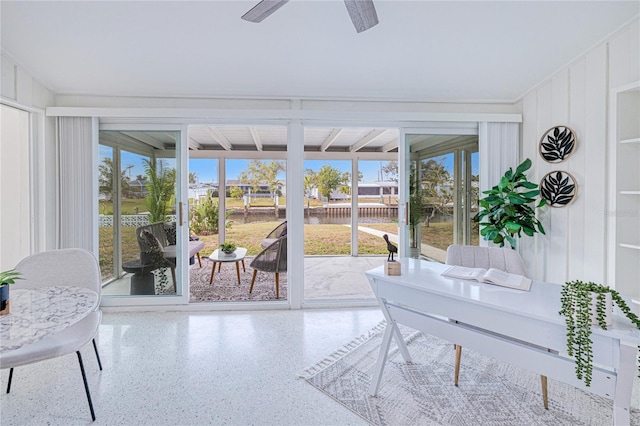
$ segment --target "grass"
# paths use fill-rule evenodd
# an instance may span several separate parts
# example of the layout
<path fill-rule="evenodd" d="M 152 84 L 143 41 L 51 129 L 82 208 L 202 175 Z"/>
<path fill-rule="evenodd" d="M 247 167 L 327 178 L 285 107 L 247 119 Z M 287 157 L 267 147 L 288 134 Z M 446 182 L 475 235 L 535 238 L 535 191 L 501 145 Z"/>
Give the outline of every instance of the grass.
<path fill-rule="evenodd" d="M 121 203 L 122 215 L 131 215 L 136 214 L 136 207 L 139 214 L 148 210 L 145 198 L 122 198 Z M 106 200 L 99 200 L 99 214 L 112 215 L 113 213 L 113 206 L 112 201 Z"/>

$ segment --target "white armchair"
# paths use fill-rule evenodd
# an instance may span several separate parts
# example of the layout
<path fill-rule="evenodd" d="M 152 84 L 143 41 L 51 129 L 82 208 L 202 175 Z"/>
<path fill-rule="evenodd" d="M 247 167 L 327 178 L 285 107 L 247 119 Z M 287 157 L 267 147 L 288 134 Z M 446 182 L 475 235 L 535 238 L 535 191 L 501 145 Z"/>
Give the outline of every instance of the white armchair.
<path fill-rule="evenodd" d="M 93 253 L 80 249 L 63 249 L 43 252 L 29 256 L 21 261 L 15 269 L 21 273 L 24 279 L 13 284 L 11 288 L 34 288 L 61 285 L 88 288 L 101 295 L 101 277 L 98 263 Z M 95 339 L 101 319 L 101 311 L 98 308 L 80 321 L 55 334 L 46 337 L 38 341 L 11 351 L 0 354 L 0 369 L 10 368 L 6 393 L 10 392 L 13 373 L 14 368 L 76 352 L 80 367 L 92 419 L 96 419 L 80 350 L 83 346 L 92 340 L 100 371 L 102 367 Z"/>

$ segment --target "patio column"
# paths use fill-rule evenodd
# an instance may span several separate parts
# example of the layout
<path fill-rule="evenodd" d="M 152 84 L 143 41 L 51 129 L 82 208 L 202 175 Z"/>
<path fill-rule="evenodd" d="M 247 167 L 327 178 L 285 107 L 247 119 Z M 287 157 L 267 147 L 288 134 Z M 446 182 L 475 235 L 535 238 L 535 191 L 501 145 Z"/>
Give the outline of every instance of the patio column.
<path fill-rule="evenodd" d="M 289 122 L 287 136 L 287 170 L 286 174 L 287 202 L 286 211 L 289 231 L 287 252 L 288 264 L 288 290 L 292 309 L 300 309 L 304 298 L 304 128 L 300 120 Z"/>

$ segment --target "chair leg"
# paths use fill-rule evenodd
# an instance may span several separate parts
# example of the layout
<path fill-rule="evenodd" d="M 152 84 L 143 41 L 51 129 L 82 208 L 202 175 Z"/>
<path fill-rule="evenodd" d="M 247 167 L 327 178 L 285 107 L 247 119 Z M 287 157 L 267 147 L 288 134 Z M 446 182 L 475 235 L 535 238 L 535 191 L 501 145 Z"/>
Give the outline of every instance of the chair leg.
<path fill-rule="evenodd" d="M 99 354 L 96 343 L 95 338 L 91 340 L 92 341 L 94 349 L 96 356 L 98 362 L 99 368 L 101 371 L 103 370 L 100 357 Z"/>
<path fill-rule="evenodd" d="M 462 346 L 458 345 L 455 345 L 456 352 L 455 363 L 454 384 L 456 386 L 458 386 L 459 372 L 460 368 L 461 356 Z"/>
<path fill-rule="evenodd" d="M 216 262 L 213 262 L 212 270 L 210 278 L 210 284 L 212 284 L 214 278 L 216 266 Z"/>
<path fill-rule="evenodd" d="M 276 299 L 280 298 L 279 297 L 279 274 L 277 271 L 275 274 L 275 281 L 276 295 Z"/>
<path fill-rule="evenodd" d="M 170 267 L 173 281 L 173 285 L 174 293 L 177 293 L 177 289 L 176 276 L 175 268 L 174 267 Z"/>
<path fill-rule="evenodd" d="M 258 270 L 254 269 L 249 292 L 252 293 L 252 291 L 254 286 L 254 282 L 257 274 L 257 271 Z"/>
<path fill-rule="evenodd" d="M 542 390 L 543 402 L 544 408 L 548 410 L 548 392 L 547 381 L 547 377 L 543 375 L 541 375 L 541 384 Z"/>
<path fill-rule="evenodd" d="M 11 383 L 12 383 L 12 379 L 14 368 L 10 368 L 9 376 L 8 381 L 7 389 L 6 392 L 7 394 L 10 393 Z"/>
<path fill-rule="evenodd" d="M 198 251 L 197 253 L 196 253 L 200 269 L 201 267 L 202 269 L 202 266 L 200 254 Z"/>
<path fill-rule="evenodd" d="M 83 363 L 82 358 L 80 351 L 76 351 L 82 375 L 86 393 L 90 410 L 92 419 L 94 422 L 96 418 L 95 415 L 94 410 L 90 393 Z"/>

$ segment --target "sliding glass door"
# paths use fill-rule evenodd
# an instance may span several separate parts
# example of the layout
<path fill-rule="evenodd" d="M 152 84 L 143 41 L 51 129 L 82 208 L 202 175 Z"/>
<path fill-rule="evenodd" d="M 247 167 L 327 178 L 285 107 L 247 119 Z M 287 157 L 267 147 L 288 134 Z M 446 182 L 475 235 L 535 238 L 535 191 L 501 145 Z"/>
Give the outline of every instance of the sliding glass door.
<path fill-rule="evenodd" d="M 479 168 L 478 139 L 477 134 L 420 134 L 412 133 L 405 135 L 407 161 L 406 180 L 408 190 L 407 213 L 407 255 L 411 257 L 423 257 L 444 262 L 447 247 L 452 244 L 468 244 L 478 245 L 478 229 L 472 218 L 477 211 L 478 199 Z M 464 133 L 478 133 L 465 129 Z"/>
<path fill-rule="evenodd" d="M 179 173 L 176 158 L 176 150 L 180 140 L 180 131 L 127 131 L 101 130 L 99 137 L 99 159 L 98 169 L 99 191 L 99 254 L 103 283 L 103 296 L 178 296 L 182 293 L 178 272 L 182 264 L 177 251 L 184 221 L 177 195 Z"/>

